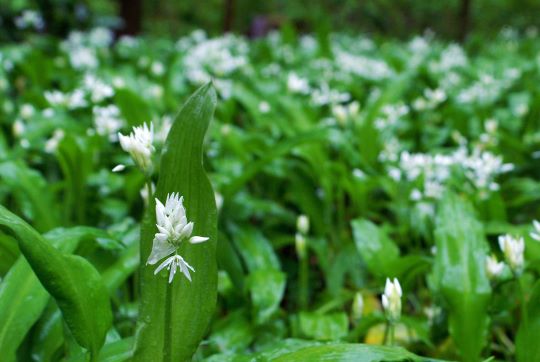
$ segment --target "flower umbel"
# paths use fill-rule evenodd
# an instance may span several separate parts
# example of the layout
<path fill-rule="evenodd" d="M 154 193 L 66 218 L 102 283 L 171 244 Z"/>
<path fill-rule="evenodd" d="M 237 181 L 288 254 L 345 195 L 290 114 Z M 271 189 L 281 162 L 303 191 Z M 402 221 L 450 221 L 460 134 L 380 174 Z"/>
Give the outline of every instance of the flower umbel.
<path fill-rule="evenodd" d="M 208 240 L 208 237 L 195 236 L 191 236 L 194 226 L 194 222 L 188 222 L 185 209 L 183 205 L 183 197 L 180 197 L 178 193 L 167 194 L 165 205 L 156 198 L 156 213 L 157 227 L 159 232 L 155 234 L 151 253 L 146 263 L 153 265 L 165 257 L 170 256 L 155 271 L 156 274 L 164 268 L 170 269 L 169 281 L 171 283 L 178 267 L 190 282 L 191 280 L 189 270 L 195 271 L 178 253 L 178 249 L 183 241 L 188 241 L 193 244 L 200 243 Z"/>
<path fill-rule="evenodd" d="M 153 141 L 153 126 L 150 122 L 150 128 L 145 124 L 137 127 L 133 127 L 133 131 L 127 136 L 118 133 L 119 142 L 124 151 L 128 152 L 139 168 L 145 173 L 149 173 L 151 169 L 152 165 L 151 155 L 154 150 Z"/>
<path fill-rule="evenodd" d="M 390 321 L 397 321 L 401 314 L 401 300 L 402 292 L 401 287 L 396 277 L 392 281 L 387 277 L 384 292 L 382 296 L 382 304 L 387 314 Z"/>
<path fill-rule="evenodd" d="M 506 234 L 507 235 L 501 235 L 498 240 L 500 248 L 503 253 L 508 264 L 514 273 L 520 274 L 523 268 L 524 260 L 524 255 L 523 257 L 525 245 L 523 237 L 515 238 L 510 235 Z"/>

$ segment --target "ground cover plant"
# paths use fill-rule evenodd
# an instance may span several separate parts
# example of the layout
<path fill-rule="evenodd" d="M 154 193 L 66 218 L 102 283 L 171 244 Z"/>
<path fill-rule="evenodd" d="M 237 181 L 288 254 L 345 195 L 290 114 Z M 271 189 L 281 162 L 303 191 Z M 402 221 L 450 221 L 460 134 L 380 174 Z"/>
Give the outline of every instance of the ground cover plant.
<path fill-rule="evenodd" d="M 400 42 L 345 34 L 296 35 L 290 28 L 252 41 L 239 36 L 208 37 L 200 30 L 176 40 L 136 37 L 114 38 L 106 28 L 70 33 L 66 39 L 28 34 L 25 43 L 4 43 L 0 48 L 0 339 L 0 354 L 5 361 L 184 361 L 418 361 L 445 360 L 540 361 L 540 284 L 536 283 L 540 265 L 540 129 L 540 44 L 536 33 L 504 29 L 493 42 L 462 45 L 441 41 L 431 33 Z M 26 30 L 40 25 L 31 14 L 20 20 Z"/>

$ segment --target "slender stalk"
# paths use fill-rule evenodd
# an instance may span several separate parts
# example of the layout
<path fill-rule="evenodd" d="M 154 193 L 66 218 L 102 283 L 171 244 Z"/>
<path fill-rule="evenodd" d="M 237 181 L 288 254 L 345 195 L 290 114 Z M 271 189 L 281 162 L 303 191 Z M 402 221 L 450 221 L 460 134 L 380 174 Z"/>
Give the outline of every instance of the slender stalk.
<path fill-rule="evenodd" d="M 307 308 L 308 304 L 309 288 L 309 268 L 307 250 L 305 255 L 299 259 L 299 309 L 303 310 Z"/>
<path fill-rule="evenodd" d="M 524 284 L 524 278 L 520 276 L 516 275 L 515 276 L 518 286 L 518 291 L 520 299 L 521 319 L 521 323 L 523 323 L 524 329 L 527 330 L 528 328 L 528 315 L 526 307 L 526 303 L 524 289 L 523 282 Z"/>

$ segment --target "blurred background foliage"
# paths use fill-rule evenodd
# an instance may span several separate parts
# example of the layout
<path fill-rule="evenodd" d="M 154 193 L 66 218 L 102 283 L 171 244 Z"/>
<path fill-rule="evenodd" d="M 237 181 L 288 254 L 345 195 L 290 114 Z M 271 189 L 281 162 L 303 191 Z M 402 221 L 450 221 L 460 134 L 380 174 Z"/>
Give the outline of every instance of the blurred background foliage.
<path fill-rule="evenodd" d="M 115 28 L 119 33 L 179 36 L 195 29 L 203 29 L 212 36 L 229 31 L 257 37 L 273 29 L 290 26 L 300 32 L 316 32 L 330 29 L 334 31 L 359 32 L 403 38 L 429 30 L 436 32 L 442 39 L 463 40 L 472 33 L 489 37 L 505 26 L 524 31 L 540 25 L 540 0 L 449 0 L 429 1 L 407 0 L 341 0 L 295 1 L 281 0 L 261 1 L 239 0 L 209 0 L 187 1 L 150 0 L 2 0 L 0 7 L 0 40 L 11 40 L 20 36 L 15 30 L 14 19 L 22 10 L 34 8 L 42 13 L 48 26 L 43 31 L 57 35 L 65 35 L 72 29 L 83 29 L 97 25 Z"/>

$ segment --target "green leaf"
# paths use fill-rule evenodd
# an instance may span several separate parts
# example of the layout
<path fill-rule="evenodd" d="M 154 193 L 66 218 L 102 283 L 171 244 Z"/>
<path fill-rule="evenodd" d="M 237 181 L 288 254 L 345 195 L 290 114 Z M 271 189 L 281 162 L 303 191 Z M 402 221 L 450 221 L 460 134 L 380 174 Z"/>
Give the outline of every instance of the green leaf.
<path fill-rule="evenodd" d="M 217 214 L 214 193 L 202 164 L 203 140 L 216 106 L 216 94 L 210 83 L 199 89 L 188 99 L 173 124 L 165 144 L 161 160 L 159 177 L 155 197 L 163 201 L 169 193 L 177 192 L 184 197 L 184 202 L 188 219 L 194 222 L 194 234 L 209 237 L 209 241 L 195 245 L 183 245 L 178 251 L 195 270 L 191 283 L 180 274 L 170 285 L 164 275 L 154 276 L 155 266 L 147 266 L 146 262 L 151 250 L 153 237 L 156 232 L 155 222 L 154 201 L 150 203 L 149 210 L 141 231 L 141 299 L 138 330 L 134 357 L 134 361 L 180 361 L 189 360 L 197 348 L 207 329 L 216 304 L 217 288 L 216 246 L 217 238 Z"/>
<path fill-rule="evenodd" d="M 456 195 L 448 193 L 439 204 L 436 219 L 435 239 L 437 250 L 435 258 L 434 270 L 432 275 L 435 289 L 440 293 L 449 310 L 449 330 L 461 354 L 464 361 L 478 361 L 487 336 L 488 320 L 487 308 L 491 293 L 491 289 L 485 269 L 485 264 L 487 247 L 482 227 L 476 219 L 471 205 Z"/>
<path fill-rule="evenodd" d="M 518 330 L 516 340 L 516 356 L 518 362 L 535 362 L 540 360 L 540 345 L 538 342 L 538 336 L 540 336 L 540 281 L 537 281 L 533 288 L 526 307 L 526 320 L 523 319 Z"/>
<path fill-rule="evenodd" d="M 257 323 L 263 323 L 269 319 L 278 308 L 284 294 L 286 278 L 284 273 L 278 270 L 272 269 L 260 269 L 251 273 L 247 279 L 251 294 L 252 303 L 255 311 L 256 319 Z"/>
<path fill-rule="evenodd" d="M 282 355 L 280 357 L 270 360 L 275 362 L 284 361 L 294 361 L 298 362 L 307 361 L 337 361 L 344 362 L 348 361 L 353 362 L 406 362 L 429 361 L 412 353 L 400 347 L 379 346 L 360 344 L 327 344 L 325 345 L 315 346 L 304 348 L 294 352 Z"/>
<path fill-rule="evenodd" d="M 55 206 L 54 197 L 48 184 L 40 173 L 27 167 L 24 163 L 14 162 L 5 162 L 0 165 L 0 178 L 2 182 L 9 186 L 14 194 L 25 216 L 32 220 L 37 230 L 41 232 L 47 231 L 59 225 L 58 211 Z"/>
<path fill-rule="evenodd" d="M 128 89 L 117 89 L 115 92 L 115 102 L 121 112 L 122 116 L 127 122 L 129 126 L 136 126 L 149 121 L 152 117 L 149 107 L 145 100 L 136 93 Z"/>
<path fill-rule="evenodd" d="M 352 220 L 353 237 L 358 251 L 366 264 L 369 271 L 381 277 L 388 277 L 392 276 L 392 263 L 399 258 L 399 249 L 389 238 L 383 230 L 369 220 L 362 219 Z"/>
<path fill-rule="evenodd" d="M 305 337 L 323 341 L 337 340 L 346 336 L 348 332 L 348 318 L 346 314 L 342 312 L 327 314 L 321 314 L 305 312 L 301 312 L 298 317 L 298 325 L 300 333 Z"/>
<path fill-rule="evenodd" d="M 133 352 L 133 337 L 127 338 L 108 343 L 103 347 L 98 356 L 97 360 L 101 362 L 114 362 L 129 361 L 132 356 Z M 73 357 L 74 358 L 67 359 L 67 362 L 86 362 L 87 358 L 83 353 L 78 355 Z"/>
<path fill-rule="evenodd" d="M 2 206 L 0 206 L 0 224 L 12 231 L 18 239 L 21 252 L 45 289 L 53 296 L 62 312 L 63 317 L 77 342 L 83 347 L 88 349 L 95 356 L 105 341 L 105 336 L 112 323 L 112 315 L 108 293 L 99 274 L 89 262 L 78 256 L 63 254 L 56 249 L 42 236 L 25 222 Z"/>

